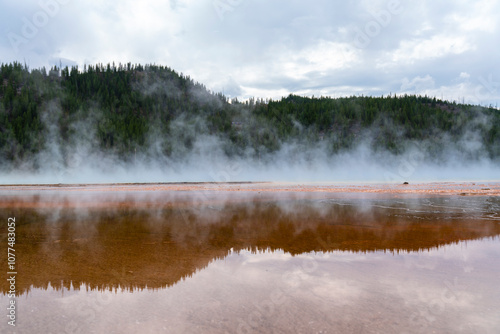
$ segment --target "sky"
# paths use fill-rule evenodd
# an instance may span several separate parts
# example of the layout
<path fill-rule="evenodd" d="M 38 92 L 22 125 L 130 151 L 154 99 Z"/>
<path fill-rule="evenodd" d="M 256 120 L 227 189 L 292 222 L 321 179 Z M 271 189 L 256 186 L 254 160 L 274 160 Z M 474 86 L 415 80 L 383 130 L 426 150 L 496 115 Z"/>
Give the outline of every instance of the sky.
<path fill-rule="evenodd" d="M 0 63 L 20 61 L 32 68 L 79 65 L 102 63 L 154 63 L 168 66 L 206 85 L 208 89 L 241 99 L 252 97 L 277 99 L 290 93 L 307 96 L 333 96 L 407 94 L 427 95 L 451 101 L 498 106 L 500 100 L 500 1 L 491 0 L 473 1 L 424 0 L 420 1 L 374 0 L 333 1 L 329 0 L 160 0 L 129 1 L 26 0 L 22 1 L 0 0 Z"/>

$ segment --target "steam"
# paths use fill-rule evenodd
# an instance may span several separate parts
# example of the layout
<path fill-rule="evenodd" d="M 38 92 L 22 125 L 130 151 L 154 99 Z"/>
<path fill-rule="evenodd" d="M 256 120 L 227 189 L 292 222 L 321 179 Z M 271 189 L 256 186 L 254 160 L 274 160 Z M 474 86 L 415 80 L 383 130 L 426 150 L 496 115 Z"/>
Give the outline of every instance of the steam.
<path fill-rule="evenodd" d="M 66 159 L 61 158 L 63 149 L 56 142 L 40 155 L 37 160 L 41 167 L 37 172 L 14 171 L 0 177 L 0 182 L 4 184 L 73 183 L 193 182 L 279 181 L 306 182 L 396 182 L 483 180 L 498 180 L 499 168 L 495 163 L 483 157 L 474 161 L 466 161 L 462 159 L 466 153 L 456 150 L 445 153 L 441 161 L 431 161 L 417 144 L 401 155 L 395 155 L 388 152 L 373 152 L 365 142 L 351 150 L 328 156 L 324 143 L 302 151 L 303 145 L 295 143 L 285 143 L 280 150 L 257 159 L 252 157 L 252 152 L 246 152 L 245 156 L 229 158 L 224 152 L 224 141 L 214 136 L 203 135 L 195 139 L 191 149 L 178 148 L 171 158 L 158 156 L 158 148 L 164 143 L 156 143 L 146 152 L 139 151 L 134 161 L 124 162 L 113 156 L 107 156 L 99 152 L 92 151 L 89 146 L 81 145 L 76 146 Z M 480 145 L 477 141 L 467 143 L 473 152 L 477 152 Z"/>
<path fill-rule="evenodd" d="M 62 113 L 60 100 L 53 100 L 42 106 L 41 119 L 46 129 L 44 149 L 38 154 L 9 166 L 3 164 L 0 183 L 5 184 L 103 183 L 188 182 L 286 181 L 295 182 L 399 182 L 482 180 L 498 180 L 500 173 L 497 161 L 490 160 L 479 131 L 489 128 L 492 120 L 478 109 L 476 117 L 459 140 L 453 140 L 445 133 L 437 133 L 430 139 L 417 142 L 401 139 L 404 149 L 401 153 L 372 148 L 384 135 L 376 125 L 389 120 L 379 119 L 370 129 L 359 132 L 350 150 L 331 151 L 331 140 L 342 140 L 341 134 L 333 135 L 330 141 L 313 138 L 318 135 L 295 120 L 294 125 L 299 135 L 296 139 L 283 142 L 273 151 L 256 148 L 239 149 L 227 138 L 215 135 L 202 117 L 197 117 L 179 109 L 167 128 L 152 122 L 146 140 L 146 145 L 136 148 L 125 158 L 117 151 L 102 150 L 99 146 L 96 130 L 103 121 L 97 103 L 87 111 L 79 110 L 66 134 L 61 134 L 57 122 Z M 133 85 L 134 89 L 145 95 L 180 98 L 182 93 L 173 80 L 152 75 L 146 71 L 144 79 Z M 233 120 L 238 122 L 247 136 L 258 135 L 273 135 L 275 129 L 256 119 L 247 107 L 236 106 Z M 213 104 L 222 108 L 222 101 L 214 95 L 207 94 L 202 85 L 193 87 L 189 92 L 189 99 L 197 101 L 200 105 Z M 400 129 L 396 125 L 389 127 L 396 138 L 402 138 Z M 250 138 L 242 137 L 247 143 Z"/>

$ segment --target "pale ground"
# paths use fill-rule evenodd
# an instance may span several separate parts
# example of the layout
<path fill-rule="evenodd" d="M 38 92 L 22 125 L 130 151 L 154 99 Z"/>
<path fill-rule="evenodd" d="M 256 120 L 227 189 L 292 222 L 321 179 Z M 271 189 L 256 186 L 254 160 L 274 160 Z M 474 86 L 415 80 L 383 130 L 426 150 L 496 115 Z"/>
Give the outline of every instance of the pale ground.
<path fill-rule="evenodd" d="M 500 196 L 500 182 L 492 181 L 483 182 L 438 182 L 402 184 L 321 183 L 295 183 L 273 182 L 243 182 L 221 183 L 202 182 L 198 183 L 161 183 L 141 184 L 137 183 L 117 184 L 66 184 L 44 185 L 6 185 L 0 186 L 0 190 L 8 191 L 13 190 L 25 191 L 62 189 L 66 191 L 76 190 L 95 191 L 208 191 L 237 192 L 317 192 L 340 193 L 365 193 L 394 194 L 422 194 L 445 195 L 473 195 Z"/>

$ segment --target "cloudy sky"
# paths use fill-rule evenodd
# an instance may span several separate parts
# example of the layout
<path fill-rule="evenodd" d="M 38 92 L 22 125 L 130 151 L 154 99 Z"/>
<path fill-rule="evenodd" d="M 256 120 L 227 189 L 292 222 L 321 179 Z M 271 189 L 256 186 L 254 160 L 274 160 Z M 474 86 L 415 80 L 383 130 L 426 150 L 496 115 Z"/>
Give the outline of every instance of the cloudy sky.
<path fill-rule="evenodd" d="M 246 98 L 251 96 L 278 98 L 292 93 L 311 96 L 383 95 L 398 93 L 425 94 L 451 100 L 486 105 L 500 105 L 500 0 L 471 1 L 423 0 L 419 1 L 375 0 L 334 1 L 330 0 L 158 0 L 130 1 L 26 0 L 22 1 L 0 0 L 0 62 L 22 61 L 32 68 L 56 65 L 78 65 L 113 62 L 154 63 L 166 65 L 203 83 L 211 90 L 222 91 L 232 97 Z"/>

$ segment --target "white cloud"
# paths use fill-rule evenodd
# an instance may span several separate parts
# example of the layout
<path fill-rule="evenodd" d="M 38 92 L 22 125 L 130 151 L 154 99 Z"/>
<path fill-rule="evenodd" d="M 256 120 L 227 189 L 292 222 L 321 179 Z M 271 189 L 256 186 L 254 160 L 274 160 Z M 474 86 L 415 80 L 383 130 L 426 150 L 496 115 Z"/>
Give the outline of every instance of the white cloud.
<path fill-rule="evenodd" d="M 461 31 L 466 32 L 485 32 L 492 33 L 497 31 L 499 25 L 498 20 L 498 11 L 500 6 L 497 1 L 491 0 L 484 0 L 482 1 L 476 1 L 472 3 L 468 2 L 465 4 L 468 10 L 460 12 L 456 12 L 445 17 L 444 21 Z"/>
<path fill-rule="evenodd" d="M 436 35 L 428 39 L 416 39 L 405 40 L 401 42 L 399 49 L 394 52 L 392 58 L 392 62 L 399 63 L 399 62 L 410 63 L 414 63 L 417 61 L 425 60 L 431 58 L 441 58 L 448 55 L 454 55 L 463 53 L 470 50 L 474 50 L 475 46 L 467 41 L 467 39 L 463 36 Z"/>
<path fill-rule="evenodd" d="M 470 74 L 466 72 L 461 72 L 459 76 L 460 79 L 468 79 L 470 78 Z"/>
<path fill-rule="evenodd" d="M 409 91 L 414 90 L 418 92 L 434 88 L 435 84 L 435 83 L 434 79 L 429 75 L 424 76 L 426 77 L 422 77 L 418 76 L 410 80 L 406 78 L 403 79 L 403 82 L 400 88 L 401 91 L 405 92 Z"/>
<path fill-rule="evenodd" d="M 324 76 L 329 71 L 344 68 L 349 68 L 358 60 L 359 52 L 345 43 L 336 43 L 322 40 L 317 43 L 295 53 L 292 49 L 287 52 L 282 52 L 283 55 L 278 63 L 280 67 L 279 71 L 294 79 L 308 79 L 308 74 L 312 72 L 317 72 Z"/>
<path fill-rule="evenodd" d="M 3 2 L 0 17 L 0 31 L 4 32 L 0 47 L 3 62 L 26 61 L 31 67 L 50 66 L 62 59 L 80 64 L 116 62 L 149 63 L 163 64 L 189 75 L 214 90 L 221 90 L 231 82 L 232 92 L 247 96 L 278 98 L 291 92 L 313 95 L 387 94 L 399 90 L 405 77 L 411 85 L 413 78 L 431 76 L 435 86 L 414 82 L 427 91 L 447 91 L 457 88 L 457 73 L 467 73 L 471 86 L 481 85 L 478 79 L 498 72 L 499 34 L 497 14 L 500 8 L 497 1 L 485 0 L 478 2 L 464 0 L 452 3 L 436 3 L 429 0 L 404 4 L 404 11 L 391 19 L 370 42 L 367 48 L 359 49 L 353 45 L 353 28 L 361 29 L 375 19 L 371 13 L 387 9 L 388 1 L 357 1 L 342 3 L 321 0 L 311 3 L 304 1 L 222 1 L 230 6 L 221 19 L 210 0 L 201 1 L 187 0 L 166 1 L 150 0 L 139 3 L 128 0 L 102 3 L 95 0 L 83 2 L 70 1 L 60 5 L 56 13 L 15 52 L 8 38 L 8 32 L 22 36 L 24 20 L 43 10 L 36 0 L 19 2 Z M 488 101 L 497 102 L 495 94 L 489 93 Z"/>

